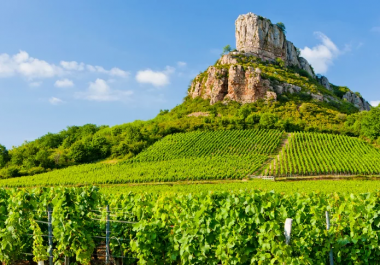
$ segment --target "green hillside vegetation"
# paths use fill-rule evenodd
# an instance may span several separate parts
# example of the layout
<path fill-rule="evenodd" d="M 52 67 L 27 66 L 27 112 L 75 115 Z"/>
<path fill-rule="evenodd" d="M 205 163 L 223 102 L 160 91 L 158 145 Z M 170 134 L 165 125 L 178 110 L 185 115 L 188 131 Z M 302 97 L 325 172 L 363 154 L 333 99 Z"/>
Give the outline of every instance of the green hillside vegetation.
<path fill-rule="evenodd" d="M 287 82 L 302 87 L 301 93 L 287 94 L 280 95 L 277 102 L 260 100 L 254 103 L 242 105 L 236 102 L 229 102 L 226 106 L 220 102 L 210 106 L 209 101 L 200 98 L 192 99 L 185 97 L 184 102 L 171 110 L 163 110 L 153 119 L 146 121 L 137 121 L 111 127 L 89 124 L 82 126 L 70 126 L 58 133 L 49 133 L 39 138 L 8 150 L 0 144 L 0 178 L 6 178 L 32 175 L 79 164 L 90 163 L 106 159 L 119 159 L 126 160 L 132 158 L 160 139 L 168 135 L 179 132 L 228 130 L 235 129 L 275 129 L 288 132 L 295 132 L 299 131 L 328 133 L 362 137 L 375 144 L 380 145 L 380 107 L 374 108 L 368 112 L 360 112 L 351 104 L 341 100 L 343 94 L 349 89 L 345 87 L 333 86 L 333 92 L 326 89 L 300 69 L 288 68 L 279 63 L 262 62 L 254 57 L 240 56 L 239 61 L 244 67 L 253 66 L 262 68 L 264 77 L 275 83 Z M 332 102 L 327 103 L 313 100 L 308 92 L 327 94 L 335 98 L 340 103 Z M 209 116 L 201 116 L 197 117 L 188 115 L 196 112 L 202 112 Z M 222 65 L 215 65 L 219 67 L 227 67 Z"/>
<path fill-rule="evenodd" d="M 283 133 L 276 130 L 227 130 L 229 131 L 180 133 L 168 136 L 156 143 L 133 159 L 113 165 L 100 163 L 76 166 L 28 177 L 13 178 L 0 181 L 0 186 L 17 187 L 55 185 L 90 184 L 131 183 L 199 180 L 232 179 L 245 179 L 259 169 L 268 158 L 280 145 Z"/>
<path fill-rule="evenodd" d="M 374 174 L 380 175 L 380 150 L 372 146 L 364 141 L 354 137 L 316 133 L 309 133 L 301 132 L 292 134 L 287 145 L 282 150 L 266 171 L 267 175 L 290 177 L 295 176 L 335 174 L 361 174 L 365 175 Z"/>

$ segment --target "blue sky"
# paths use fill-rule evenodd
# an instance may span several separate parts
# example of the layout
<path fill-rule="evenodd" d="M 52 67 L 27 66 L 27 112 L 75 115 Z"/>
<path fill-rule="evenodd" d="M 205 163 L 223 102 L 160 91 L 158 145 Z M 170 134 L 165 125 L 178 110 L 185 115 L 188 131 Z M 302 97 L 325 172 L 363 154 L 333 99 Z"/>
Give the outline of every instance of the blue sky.
<path fill-rule="evenodd" d="M 94 123 L 98 125 L 116 125 L 139 119 L 145 120 L 152 118 L 162 109 L 170 109 L 182 102 L 191 79 L 216 61 L 225 45 L 235 46 L 234 23 L 239 14 L 252 12 L 271 19 L 272 23 L 283 22 L 287 29 L 287 39 L 291 41 L 307 55 L 315 68 L 326 75 L 333 84 L 346 85 L 355 91 L 359 91 L 367 100 L 375 102 L 380 100 L 379 76 L 380 70 L 380 18 L 378 1 L 366 1 L 366 5 L 353 1 L 230 1 L 171 1 L 167 0 L 153 1 L 23 1 L 0 1 L 0 143 L 9 148 L 37 138 L 49 132 L 58 132 L 67 126 Z"/>

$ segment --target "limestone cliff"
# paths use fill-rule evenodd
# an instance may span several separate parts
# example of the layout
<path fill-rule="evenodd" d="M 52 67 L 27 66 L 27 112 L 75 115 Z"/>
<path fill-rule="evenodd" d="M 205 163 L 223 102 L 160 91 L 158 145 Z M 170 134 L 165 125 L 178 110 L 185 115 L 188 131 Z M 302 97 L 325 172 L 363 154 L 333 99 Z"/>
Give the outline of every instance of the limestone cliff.
<path fill-rule="evenodd" d="M 239 52 L 251 55 L 254 55 L 264 60 L 269 60 L 273 61 L 278 58 L 280 58 L 289 66 L 293 66 L 298 67 L 308 72 L 311 76 L 315 78 L 315 75 L 310 65 L 305 58 L 299 57 L 299 53 L 293 43 L 286 40 L 286 37 L 283 31 L 276 25 L 272 24 L 270 20 L 254 14 L 252 12 L 244 15 L 240 15 L 235 22 L 235 26 L 236 48 Z"/>
<path fill-rule="evenodd" d="M 300 57 L 300 53 L 293 43 L 287 40 L 285 34 L 279 26 L 272 24 L 270 20 L 251 13 L 238 16 L 235 24 L 236 50 L 222 56 L 214 66 L 210 66 L 207 71 L 197 76 L 193 81 L 188 93 L 191 98 L 199 97 L 210 99 L 210 103 L 236 101 L 243 104 L 255 102 L 260 99 L 265 100 L 276 100 L 278 96 L 283 94 L 304 93 L 309 95 L 312 100 L 341 104 L 345 101 L 351 103 L 360 110 L 369 110 L 370 106 L 367 101 L 352 92 L 348 92 L 341 98 L 334 94 L 333 88 L 326 76 L 316 76 L 311 66 L 305 58 Z M 268 72 L 267 63 L 281 67 Z M 288 67 L 292 67 L 293 77 L 289 76 Z M 281 68 L 283 77 L 279 77 L 277 73 Z M 281 59 L 284 65 L 280 66 Z M 263 73 L 264 68 L 267 72 Z"/>
<path fill-rule="evenodd" d="M 200 77 L 197 77 L 192 84 L 189 93 L 193 98 L 200 96 L 205 99 L 210 99 L 210 104 L 213 104 L 219 101 L 227 101 L 231 100 L 243 103 L 251 103 L 261 99 L 267 98 L 276 99 L 276 94 L 271 91 L 270 83 L 268 80 L 264 80 L 261 76 L 261 69 L 249 67 L 245 70 L 241 65 L 234 65 L 229 66 L 228 70 L 224 68 L 217 68 L 213 66 L 209 67 L 207 71 L 206 81 Z"/>

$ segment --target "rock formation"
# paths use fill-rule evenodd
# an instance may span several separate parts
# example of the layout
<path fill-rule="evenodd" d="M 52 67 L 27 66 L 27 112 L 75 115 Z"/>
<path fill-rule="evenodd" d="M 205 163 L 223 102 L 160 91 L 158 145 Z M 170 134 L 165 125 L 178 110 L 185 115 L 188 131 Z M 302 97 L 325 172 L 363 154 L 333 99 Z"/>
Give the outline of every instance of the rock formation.
<path fill-rule="evenodd" d="M 354 104 L 360 111 L 367 110 L 367 111 L 370 110 L 371 107 L 370 104 L 361 97 L 357 95 L 356 94 L 351 92 L 347 92 L 344 96 L 343 94 L 343 99 L 344 99 L 348 102 Z"/>
<path fill-rule="evenodd" d="M 245 70 L 241 65 L 231 65 L 228 70 L 224 68 L 217 68 L 213 66 L 209 67 L 207 71 L 207 80 L 205 81 L 199 78 L 195 79 L 192 84 L 189 93 L 193 98 L 199 96 L 205 99 L 210 99 L 210 104 L 213 104 L 219 101 L 226 101 L 231 100 L 243 103 L 251 103 L 256 101 L 259 99 L 277 99 L 277 94 L 268 90 L 271 89 L 269 80 L 262 79 L 261 74 L 261 70 L 258 68 L 249 67 Z"/>
<path fill-rule="evenodd" d="M 296 48 L 291 41 L 287 41 L 287 46 L 286 53 L 287 55 L 286 62 L 288 66 L 294 66 L 300 68 L 299 57 L 299 53 Z"/>
<path fill-rule="evenodd" d="M 264 18 L 249 12 L 248 14 L 239 16 L 236 21 L 235 24 L 236 49 L 241 52 L 253 54 L 260 58 L 267 60 L 274 60 L 277 58 L 282 58 L 285 62 L 286 58 L 286 40 L 285 35 L 277 25 L 273 25 L 270 20 Z"/>
<path fill-rule="evenodd" d="M 319 79 L 318 77 L 318 82 L 327 89 L 331 91 L 333 89 L 331 89 L 329 80 L 326 78 L 328 77 L 322 76 Z"/>
<path fill-rule="evenodd" d="M 272 24 L 270 20 L 256 15 L 252 13 L 249 13 L 244 15 L 240 15 L 237 19 L 235 23 L 236 28 L 235 32 L 236 42 L 236 49 L 241 53 L 243 53 L 256 56 L 264 60 L 270 60 L 272 61 L 281 58 L 285 62 L 287 66 L 293 66 L 298 67 L 306 71 L 311 77 L 315 78 L 315 75 L 310 65 L 305 58 L 299 57 L 299 53 L 293 43 L 286 40 L 286 37 L 283 31 L 276 25 Z"/>
<path fill-rule="evenodd" d="M 188 93 L 192 98 L 199 97 L 206 99 L 210 99 L 210 105 L 220 101 L 224 102 L 235 101 L 245 104 L 254 102 L 260 99 L 267 100 L 277 100 L 277 95 L 299 93 L 301 92 L 301 87 L 293 84 L 279 82 L 278 80 L 271 83 L 271 81 L 263 78 L 261 70 L 252 66 L 257 60 L 254 56 L 267 61 L 274 61 L 279 58 L 282 59 L 286 67 L 294 67 L 302 69 L 307 72 L 310 77 L 315 79 L 328 90 L 333 91 L 329 81 L 326 77 L 322 76 L 316 77 L 313 69 L 306 59 L 300 56 L 300 52 L 290 41 L 286 40 L 286 36 L 279 26 L 272 24 L 270 20 L 254 14 L 250 13 L 244 15 L 240 15 L 235 22 L 236 28 L 235 34 L 236 38 L 236 48 L 237 50 L 224 55 L 220 58 L 215 66 L 210 66 L 207 71 L 197 76 L 193 81 Z M 343 97 L 347 102 L 353 103 L 359 110 L 370 110 L 370 105 L 363 98 L 351 92 L 347 92 Z M 318 93 L 312 93 L 306 89 L 302 92 L 309 94 L 313 100 L 329 102 L 333 102 L 341 104 L 342 100 L 336 96 Z"/>

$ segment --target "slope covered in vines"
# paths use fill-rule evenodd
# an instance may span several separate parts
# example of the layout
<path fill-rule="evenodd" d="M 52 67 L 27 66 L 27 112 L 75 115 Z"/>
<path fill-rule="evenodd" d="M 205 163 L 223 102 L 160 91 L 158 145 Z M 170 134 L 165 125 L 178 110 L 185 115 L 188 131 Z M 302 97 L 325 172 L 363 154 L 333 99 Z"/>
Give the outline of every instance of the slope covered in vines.
<path fill-rule="evenodd" d="M 23 186 L 67 185 L 78 184 L 109 184 L 155 182 L 195 180 L 242 179 L 250 176 L 259 169 L 268 158 L 268 156 L 276 151 L 280 144 L 284 133 L 277 130 L 230 130 L 227 131 L 180 133 L 168 136 L 143 152 L 135 158 L 114 165 L 98 163 L 76 166 L 32 176 L 0 180 L 0 186 L 16 187 Z"/>
<path fill-rule="evenodd" d="M 336 174 L 344 174 L 348 175 L 359 174 L 367 175 L 372 174 L 380 174 L 380 150 L 364 141 L 354 137 L 327 134 L 298 132 L 291 134 L 287 145 L 283 148 L 278 156 L 274 159 L 269 167 L 266 171 L 266 175 L 283 176 L 317 175 Z"/>

